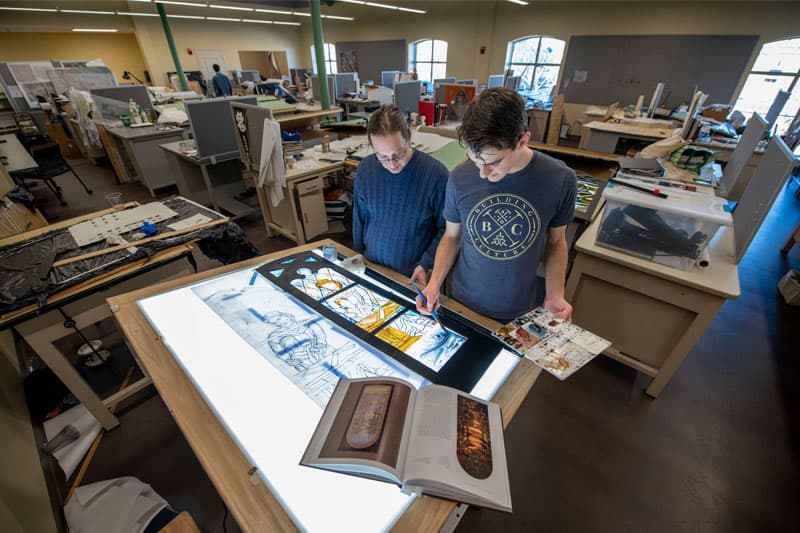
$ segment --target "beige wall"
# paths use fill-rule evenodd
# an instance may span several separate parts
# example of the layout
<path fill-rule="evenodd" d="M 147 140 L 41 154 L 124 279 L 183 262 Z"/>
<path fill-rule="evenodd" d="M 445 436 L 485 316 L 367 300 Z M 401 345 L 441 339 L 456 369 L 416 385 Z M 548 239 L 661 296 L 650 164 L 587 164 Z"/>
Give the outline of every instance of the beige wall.
<path fill-rule="evenodd" d="M 123 70 L 127 70 L 142 79 L 145 63 L 134 35 L 130 33 L 110 34 L 92 34 L 49 32 L 0 32 L 0 61 L 28 61 L 62 59 L 91 59 L 102 58 L 107 66 L 113 71 L 119 81 L 122 81 Z"/>
<path fill-rule="evenodd" d="M 222 52 L 226 70 L 240 69 L 238 50 L 286 50 L 289 65 L 294 66 L 297 61 L 299 27 L 220 22 L 183 21 L 172 19 L 170 25 L 183 70 L 200 70 L 195 54 L 190 55 L 187 50 L 218 50 Z M 134 21 L 137 41 L 153 78 L 153 84 L 167 84 L 166 72 L 175 70 L 160 20 L 152 18 L 139 18 Z"/>

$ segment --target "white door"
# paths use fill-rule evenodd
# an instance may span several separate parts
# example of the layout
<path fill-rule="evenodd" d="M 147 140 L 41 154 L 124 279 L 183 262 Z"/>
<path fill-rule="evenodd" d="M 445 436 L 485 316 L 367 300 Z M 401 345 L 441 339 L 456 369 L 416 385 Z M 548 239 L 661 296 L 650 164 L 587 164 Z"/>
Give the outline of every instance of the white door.
<path fill-rule="evenodd" d="M 227 70 L 225 66 L 224 58 L 222 52 L 218 50 L 195 50 L 195 52 L 200 71 L 201 71 L 207 83 L 208 89 L 209 92 L 213 92 L 211 81 L 214 75 L 213 66 L 215 64 L 219 64 L 221 72 L 227 74 Z"/>

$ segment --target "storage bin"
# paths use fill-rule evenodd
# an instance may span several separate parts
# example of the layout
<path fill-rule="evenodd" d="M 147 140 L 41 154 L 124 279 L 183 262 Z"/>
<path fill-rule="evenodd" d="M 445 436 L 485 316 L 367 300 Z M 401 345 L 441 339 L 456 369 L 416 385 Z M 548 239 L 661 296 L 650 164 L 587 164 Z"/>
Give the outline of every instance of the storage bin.
<path fill-rule="evenodd" d="M 596 239 L 596 244 L 655 262 L 684 270 L 693 268 L 708 244 L 721 226 L 731 226 L 733 220 L 726 201 L 709 194 L 691 192 L 667 188 L 662 191 L 669 196 L 664 198 L 615 183 L 609 183 L 602 193 L 606 201 Z M 653 185 L 630 181 L 653 190 Z"/>

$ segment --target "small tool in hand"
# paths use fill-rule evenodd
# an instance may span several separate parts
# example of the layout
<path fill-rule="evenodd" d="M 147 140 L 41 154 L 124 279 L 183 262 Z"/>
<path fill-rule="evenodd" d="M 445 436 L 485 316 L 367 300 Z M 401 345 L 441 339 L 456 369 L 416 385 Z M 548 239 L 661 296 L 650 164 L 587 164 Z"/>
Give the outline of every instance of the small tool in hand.
<path fill-rule="evenodd" d="M 417 284 L 416 281 L 411 281 L 417 293 L 420 297 L 424 305 L 428 306 L 428 301 L 426 297 Z M 439 316 L 435 310 L 431 310 L 431 315 L 437 322 L 442 329 L 444 331 L 449 333 L 449 331 L 443 324 Z"/>

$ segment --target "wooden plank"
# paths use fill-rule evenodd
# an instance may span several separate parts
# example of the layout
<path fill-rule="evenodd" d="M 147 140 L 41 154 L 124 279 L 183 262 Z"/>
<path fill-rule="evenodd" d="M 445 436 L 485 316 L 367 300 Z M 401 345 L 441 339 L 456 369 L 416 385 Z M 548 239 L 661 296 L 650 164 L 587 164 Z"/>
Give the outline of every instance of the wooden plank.
<path fill-rule="evenodd" d="M 561 124 L 564 108 L 564 94 L 558 94 L 553 98 L 553 102 L 548 129 L 546 144 L 551 145 L 557 145 L 560 134 Z"/>
<path fill-rule="evenodd" d="M 130 202 L 118 205 L 114 207 L 65 220 L 51 224 L 0 240 L 0 248 L 40 236 L 50 232 L 66 228 L 84 221 L 125 209 L 139 206 L 139 202 Z"/>
<path fill-rule="evenodd" d="M 253 467 L 159 338 L 136 304 L 139 299 L 168 291 L 250 266 L 254 266 L 285 255 L 313 249 L 326 244 L 334 244 L 343 255 L 350 256 L 356 252 L 328 239 L 312 243 L 174 280 L 110 298 L 108 302 L 125 337 L 171 411 L 178 425 L 220 494 L 244 531 L 263 531 L 267 530 L 294 531 L 296 527 L 278 501 L 261 482 L 253 484 L 248 473 Z M 454 502 L 430 496 L 423 496 L 416 499 L 393 527 L 394 531 L 438 531 L 456 506 Z M 508 425 L 542 371 L 527 360 L 523 359 L 492 399 L 502 407 L 504 427 Z M 472 311 L 454 300 L 450 299 L 446 303 L 447 307 L 488 328 L 497 328 L 499 324 Z M 371 268 L 401 283 L 408 283 L 406 277 L 378 265 L 368 264 Z"/>
<path fill-rule="evenodd" d="M 142 259 L 106 273 L 93 277 L 48 297 L 43 305 L 52 305 L 64 300 L 72 298 L 86 291 L 115 279 L 133 274 L 142 267 L 167 261 L 192 252 L 194 240 L 190 242 L 163 250 L 148 258 Z M 39 305 L 33 304 L 0 316 L 0 330 L 4 323 L 38 310 Z"/>
<path fill-rule="evenodd" d="M 120 183 L 127 183 L 132 181 L 129 174 L 124 160 L 120 154 L 117 142 L 106 130 L 106 129 L 100 122 L 94 122 L 100 139 L 114 171 Z"/>
<path fill-rule="evenodd" d="M 204 229 L 229 222 L 227 217 L 202 224 L 178 230 L 171 231 L 154 236 L 118 245 L 77 256 L 67 258 L 54 262 L 52 266 L 53 268 L 118 251 L 135 246 L 139 246 L 153 241 L 162 240 Z"/>

